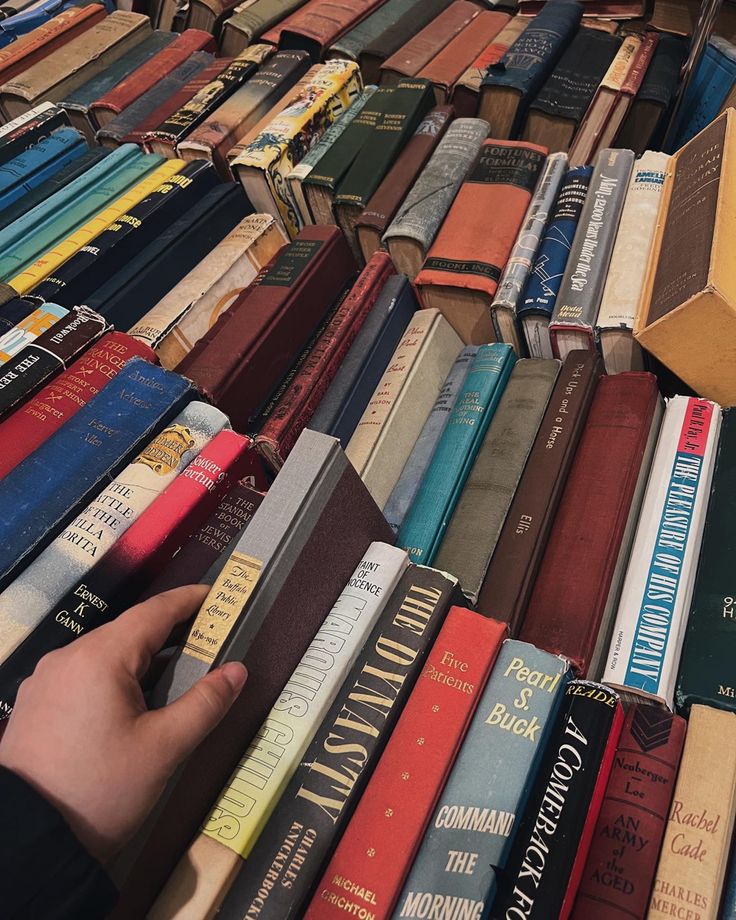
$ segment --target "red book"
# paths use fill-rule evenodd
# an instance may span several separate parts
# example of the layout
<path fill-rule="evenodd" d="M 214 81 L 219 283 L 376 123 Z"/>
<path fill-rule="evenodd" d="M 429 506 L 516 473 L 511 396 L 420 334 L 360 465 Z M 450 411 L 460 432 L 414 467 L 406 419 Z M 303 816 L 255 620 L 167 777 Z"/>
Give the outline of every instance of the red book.
<path fill-rule="evenodd" d="M 278 45 L 280 50 L 306 50 L 314 62 L 322 60 L 326 49 L 342 35 L 354 27 L 382 4 L 385 0 L 310 0 L 306 4 L 284 19 L 261 37 L 260 41 Z"/>
<path fill-rule="evenodd" d="M 375 770 L 321 880 L 305 916 L 305 920 L 324 920 L 345 918 L 345 900 L 365 910 L 365 917 L 389 918 L 479 700 L 506 633 L 506 625 L 459 607 L 452 607 L 440 631 L 421 674 Z"/>
<path fill-rule="evenodd" d="M 0 423 L 0 442 L 3 446 L 0 456 L 0 479 L 37 448 L 103 388 L 121 369 L 130 358 L 138 356 L 153 363 L 157 363 L 154 353 L 148 346 L 121 332 L 111 332 L 104 336 L 67 369 L 46 386 L 33 398 Z"/>
<path fill-rule="evenodd" d="M 132 73 L 99 99 L 90 105 L 91 116 L 99 128 L 105 125 L 177 67 L 188 59 L 190 55 L 198 51 L 216 52 L 216 44 L 212 35 L 202 30 L 188 29 L 182 33 L 169 45 Z"/>
<path fill-rule="evenodd" d="M 287 390 L 279 401 L 256 439 L 257 448 L 276 472 L 280 469 L 301 432 L 309 423 L 322 398 L 390 275 L 395 273 L 393 262 L 386 252 L 376 252 L 371 258 L 346 297 L 335 313 Z"/>
<path fill-rule="evenodd" d="M 175 112 L 182 107 L 195 95 L 218 76 L 230 63 L 230 59 L 219 58 L 209 64 L 201 70 L 176 93 L 151 112 L 147 118 L 133 131 L 123 139 L 123 143 L 133 143 L 143 145 L 152 138 L 148 137 Z"/>
<path fill-rule="evenodd" d="M 650 895 L 669 812 L 686 731 L 686 720 L 658 706 L 636 703 L 627 713 L 602 807 L 597 822 L 572 915 L 572 920 L 644 920 L 648 912 Z"/>
<path fill-rule="evenodd" d="M 618 599 L 662 413 L 662 403 L 653 374 L 629 372 L 601 378 L 589 414 L 556 515 L 519 636 L 521 640 L 570 659 L 579 676 L 597 677 L 607 652 Z"/>

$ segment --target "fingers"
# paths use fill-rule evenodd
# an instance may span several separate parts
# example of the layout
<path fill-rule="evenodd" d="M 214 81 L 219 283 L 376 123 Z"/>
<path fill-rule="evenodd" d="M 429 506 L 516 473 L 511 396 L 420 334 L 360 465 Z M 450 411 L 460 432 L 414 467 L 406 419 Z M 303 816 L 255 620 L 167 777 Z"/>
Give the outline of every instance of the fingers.
<path fill-rule="evenodd" d="M 149 712 L 142 717 L 145 730 L 151 732 L 157 744 L 172 760 L 172 764 L 177 764 L 192 752 L 220 721 L 238 696 L 247 678 L 246 666 L 238 662 L 230 662 L 216 669 L 200 680 L 174 702 L 161 709 Z"/>

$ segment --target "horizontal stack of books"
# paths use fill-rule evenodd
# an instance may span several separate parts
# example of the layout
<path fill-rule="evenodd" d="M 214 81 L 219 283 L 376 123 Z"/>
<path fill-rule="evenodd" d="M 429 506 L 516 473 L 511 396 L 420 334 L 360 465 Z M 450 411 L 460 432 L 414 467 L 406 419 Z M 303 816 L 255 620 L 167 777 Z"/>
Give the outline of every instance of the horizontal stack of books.
<path fill-rule="evenodd" d="M 117 918 L 447 918 L 451 920 L 728 918 L 736 916 L 736 866 L 730 865 L 736 803 L 736 605 L 731 573 L 736 562 L 736 275 L 729 234 L 736 221 L 735 35 L 725 10 L 682 102 L 673 149 L 662 152 L 687 47 L 676 2 L 647 11 L 635 0 L 503 4 L 465 0 L 251 0 L 236 7 L 218 0 L 167 1 L 145 12 L 47 0 L 4 12 L 0 25 L 0 632 L 0 720 L 12 713 L 18 687 L 42 657 L 157 592 L 199 580 L 211 593 L 148 694 L 150 706 L 164 706 L 223 661 L 244 661 L 251 675 L 239 702 L 166 788 L 150 820 L 113 869 L 121 890 Z"/>

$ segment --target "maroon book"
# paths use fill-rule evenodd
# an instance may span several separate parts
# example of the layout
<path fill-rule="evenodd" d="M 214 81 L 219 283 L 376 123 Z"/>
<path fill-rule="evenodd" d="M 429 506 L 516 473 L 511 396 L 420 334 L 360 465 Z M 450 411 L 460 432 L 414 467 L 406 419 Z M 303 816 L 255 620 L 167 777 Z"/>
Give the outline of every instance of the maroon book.
<path fill-rule="evenodd" d="M 614 764 L 594 833 L 571 918 L 577 920 L 643 920 L 648 914 L 649 899 L 668 816 L 686 731 L 686 720 L 655 705 L 635 704 L 628 711 L 614 760 Z"/>
<path fill-rule="evenodd" d="M 310 0 L 304 6 L 298 9 L 262 36 L 261 41 L 269 42 L 279 46 L 279 50 L 305 50 L 314 63 L 322 59 L 327 48 L 342 35 L 351 29 L 381 5 L 386 0 Z"/>
<path fill-rule="evenodd" d="M 662 403 L 653 374 L 629 372 L 600 379 L 556 516 L 519 638 L 546 650 L 568 657 L 578 674 L 595 679 L 607 652 L 618 598 L 662 414 Z"/>
<path fill-rule="evenodd" d="M 236 428 L 247 430 L 249 420 L 271 395 L 325 315 L 357 270 L 355 261 L 340 230 L 333 226 L 311 226 L 302 230 L 293 242 L 282 249 L 267 271 L 262 274 L 258 283 L 246 289 L 177 367 L 177 372 L 193 380 L 201 393 L 228 415 Z"/>

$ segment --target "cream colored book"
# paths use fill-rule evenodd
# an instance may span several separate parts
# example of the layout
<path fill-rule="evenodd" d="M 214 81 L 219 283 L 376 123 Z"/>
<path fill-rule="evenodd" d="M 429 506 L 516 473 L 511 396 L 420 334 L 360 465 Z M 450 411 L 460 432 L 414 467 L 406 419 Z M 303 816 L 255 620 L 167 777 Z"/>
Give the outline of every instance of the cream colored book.
<path fill-rule="evenodd" d="M 415 313 L 392 357 L 346 448 L 347 455 L 379 507 L 384 508 L 450 370 L 463 345 L 462 340 L 437 309 L 424 309 Z"/>
<path fill-rule="evenodd" d="M 697 704 L 691 707 L 684 749 L 652 890 L 647 920 L 662 920 L 680 917 L 692 920 L 716 920 L 727 865 L 736 809 L 736 714 Z"/>
<path fill-rule="evenodd" d="M 65 98 L 75 89 L 102 71 L 136 45 L 151 34 L 151 21 L 145 14 L 116 10 L 103 20 L 0 87 L 0 107 L 7 118 L 15 118 L 42 101 L 54 102 Z"/>
<path fill-rule="evenodd" d="M 8 656 L 56 604 L 110 548 L 176 477 L 200 452 L 218 432 L 231 425 L 223 412 L 203 402 L 196 401 L 191 403 L 145 447 L 143 451 L 104 489 L 0 595 L 0 662 Z"/>
<path fill-rule="evenodd" d="M 148 915 L 149 920 L 197 920 L 214 917 L 240 866 L 248 856 L 309 745 L 387 601 L 408 564 L 407 552 L 381 542 L 371 544 L 245 753 L 195 839 L 178 864 Z M 269 756 L 278 745 L 278 757 Z M 268 758 L 268 770 L 264 772 L 264 757 Z"/>
<path fill-rule="evenodd" d="M 288 240 L 283 230 L 272 215 L 254 214 L 244 219 L 147 314 L 128 333 L 156 349 L 161 365 L 168 369 L 173 369 L 214 324 L 219 317 Z"/>

